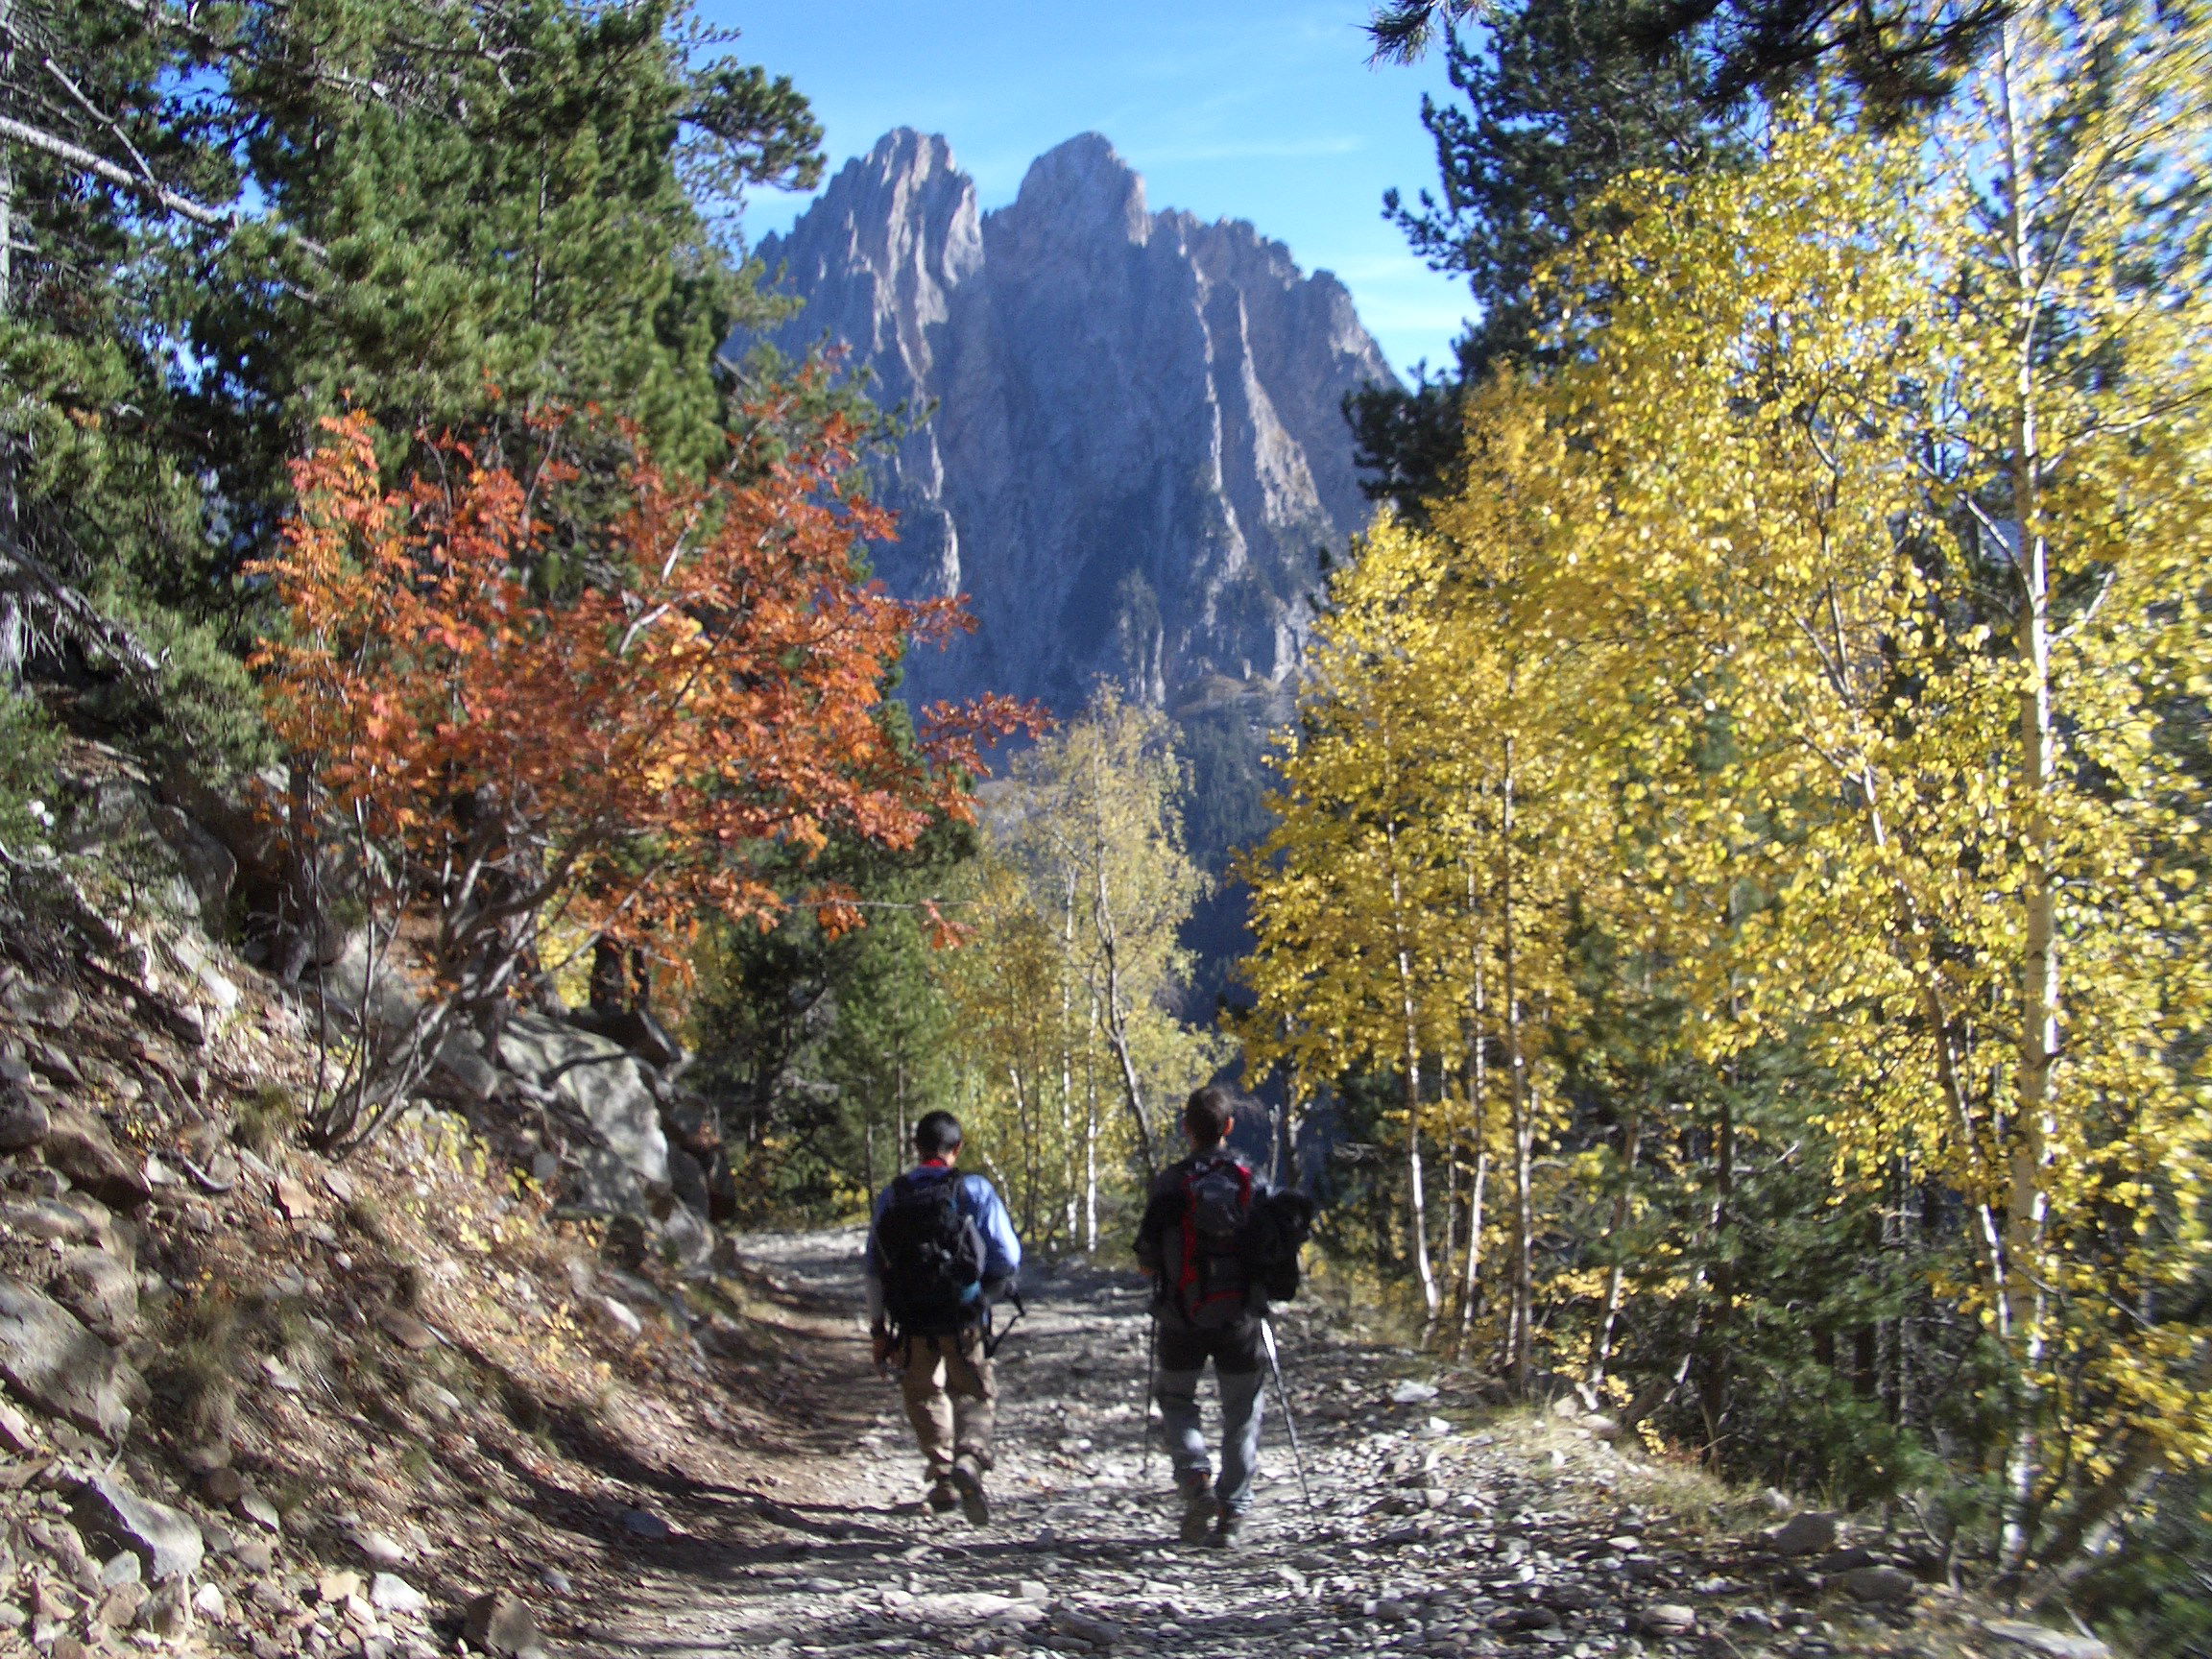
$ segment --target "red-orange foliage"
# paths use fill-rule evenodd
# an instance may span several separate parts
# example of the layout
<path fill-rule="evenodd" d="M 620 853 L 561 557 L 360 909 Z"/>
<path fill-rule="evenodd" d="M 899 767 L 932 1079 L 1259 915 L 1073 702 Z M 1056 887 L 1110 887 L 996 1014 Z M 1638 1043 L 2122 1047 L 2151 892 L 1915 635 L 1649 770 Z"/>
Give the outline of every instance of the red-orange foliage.
<path fill-rule="evenodd" d="M 678 938 L 706 911 L 769 921 L 786 902 L 756 861 L 771 843 L 811 854 L 837 833 L 902 849 L 939 815 L 969 819 L 980 740 L 1024 725 L 1027 713 L 1002 698 L 930 709 L 919 737 L 902 743 L 883 706 L 882 682 L 904 646 L 967 625 L 957 601 L 903 602 L 857 575 L 859 541 L 891 534 L 889 515 L 838 490 L 854 458 L 853 430 L 832 419 L 775 464 L 695 482 L 662 474 L 632 434 L 622 434 L 616 516 L 600 533 L 555 529 L 546 503 L 579 476 L 564 453 L 579 423 L 564 413 L 534 424 L 546 452 L 523 476 L 450 439 L 397 489 L 380 480 L 371 422 L 359 414 L 324 421 L 324 442 L 293 469 L 299 503 L 277 555 L 257 567 L 274 583 L 288 627 L 256 653 L 274 729 L 379 859 L 400 902 L 436 909 L 440 927 L 432 963 L 457 1010 L 502 997 L 541 927 L 557 916 L 571 928 Z M 810 894 L 832 927 L 858 924 L 849 894 Z"/>

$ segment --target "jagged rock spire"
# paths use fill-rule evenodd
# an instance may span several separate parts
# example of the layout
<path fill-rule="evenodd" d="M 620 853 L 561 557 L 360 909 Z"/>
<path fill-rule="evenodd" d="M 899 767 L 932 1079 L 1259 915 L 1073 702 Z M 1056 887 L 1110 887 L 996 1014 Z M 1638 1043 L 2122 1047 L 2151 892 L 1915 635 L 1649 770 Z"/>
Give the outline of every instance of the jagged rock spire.
<path fill-rule="evenodd" d="M 1341 284 L 1328 273 L 1301 274 L 1286 249 L 1241 224 L 1147 208 L 1143 181 L 1096 132 L 1071 137 L 1032 163 L 1014 203 L 985 215 L 944 138 L 900 129 L 847 164 L 787 236 L 766 238 L 759 251 L 781 286 L 805 302 L 772 337 L 790 352 L 831 339 L 872 374 L 878 399 L 935 412 L 882 467 L 882 496 L 902 515 L 900 544 L 878 551 L 878 569 L 903 593 L 969 592 L 979 626 L 974 636 L 912 664 L 908 688 L 925 699 L 996 688 L 1074 709 L 1099 675 L 1114 676 L 1143 700 L 1169 705 L 1281 686 L 1298 663 L 1322 546 L 1341 547 L 1367 518 L 1338 403 L 1348 390 L 1393 375 Z"/>

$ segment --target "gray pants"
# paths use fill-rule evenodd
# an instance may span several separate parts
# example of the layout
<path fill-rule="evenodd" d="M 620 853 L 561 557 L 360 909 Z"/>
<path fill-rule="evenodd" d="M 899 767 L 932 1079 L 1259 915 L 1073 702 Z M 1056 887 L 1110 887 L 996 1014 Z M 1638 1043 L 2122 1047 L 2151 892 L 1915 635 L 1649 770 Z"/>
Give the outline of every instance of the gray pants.
<path fill-rule="evenodd" d="M 1226 1513 L 1239 1517 L 1250 1508 L 1262 1410 L 1262 1360 L 1258 1318 L 1249 1318 L 1217 1330 L 1199 1330 L 1187 1325 L 1170 1310 L 1162 1313 L 1159 1332 L 1160 1371 L 1155 1391 L 1174 1471 L 1179 1482 L 1203 1482 L 1212 1474 L 1196 1392 L 1206 1359 L 1214 1360 L 1222 1416 L 1221 1470 L 1213 1493 Z"/>

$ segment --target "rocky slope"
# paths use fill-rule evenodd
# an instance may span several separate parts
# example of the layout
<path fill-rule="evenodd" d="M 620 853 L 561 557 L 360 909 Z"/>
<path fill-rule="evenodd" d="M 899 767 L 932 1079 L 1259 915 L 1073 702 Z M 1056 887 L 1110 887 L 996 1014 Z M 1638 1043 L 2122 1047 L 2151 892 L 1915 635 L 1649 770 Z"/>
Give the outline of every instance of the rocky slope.
<path fill-rule="evenodd" d="M 1001 689 L 1071 710 L 1104 673 L 1157 705 L 1221 699 L 1239 687 L 1264 701 L 1294 668 L 1309 623 L 1320 547 L 1341 547 L 1367 517 L 1339 405 L 1345 392 L 1392 373 L 1334 276 L 1300 274 L 1286 249 L 1243 225 L 1147 209 L 1143 182 L 1096 133 L 1071 139 L 1033 162 L 1014 204 L 986 214 L 944 139 L 899 129 L 845 167 L 788 234 L 764 240 L 759 254 L 804 308 L 772 336 L 789 353 L 830 340 L 871 375 L 878 401 L 929 416 L 885 465 L 883 496 L 902 513 L 901 541 L 878 556 L 885 579 L 908 595 L 968 592 L 979 626 L 972 637 L 914 662 L 909 685 L 923 698 Z"/>
<path fill-rule="evenodd" d="M 115 752 L 76 742 L 38 810 L 49 830 L 39 846 L 0 845 L 0 1654 L 33 1649 L 56 1659 L 146 1647 L 278 1655 L 517 1652 L 576 1637 L 629 1591 L 637 1551 L 674 1536 L 665 1512 L 697 1490 L 758 1491 L 795 1453 L 787 1343 L 758 1311 L 705 1214 L 714 1200 L 685 1097 L 660 1068 L 566 1021 L 532 1014 L 487 1052 L 460 1053 L 385 1136 L 340 1164 L 301 1145 L 296 1119 L 350 1038 L 318 1019 L 324 1005 L 397 1018 L 408 993 L 397 974 L 361 982 L 359 942 L 341 937 L 292 979 L 269 969 L 291 954 L 265 938 L 257 965 L 213 940 L 203 919 L 258 910 L 252 886 L 270 850 L 249 814 L 156 785 Z"/>

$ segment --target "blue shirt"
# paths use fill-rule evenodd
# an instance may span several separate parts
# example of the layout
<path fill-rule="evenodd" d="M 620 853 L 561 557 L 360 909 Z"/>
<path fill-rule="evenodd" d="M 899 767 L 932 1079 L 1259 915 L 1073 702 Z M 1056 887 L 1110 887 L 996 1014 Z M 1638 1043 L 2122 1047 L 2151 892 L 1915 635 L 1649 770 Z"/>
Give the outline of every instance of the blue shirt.
<path fill-rule="evenodd" d="M 1007 1209 L 989 1180 L 980 1174 L 953 1172 L 952 1177 L 959 1183 L 956 1201 L 962 1213 L 974 1219 L 986 1252 L 982 1277 L 987 1281 L 1012 1280 L 1022 1261 L 1022 1248 Z M 865 1274 L 869 1285 L 871 1315 L 879 1312 L 879 1286 L 883 1267 L 878 1247 L 877 1229 L 897 1182 L 887 1184 L 875 1199 L 865 1251 Z"/>

